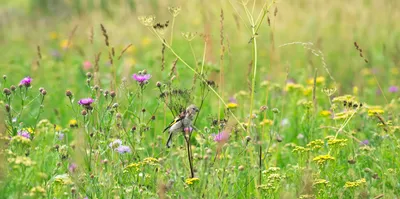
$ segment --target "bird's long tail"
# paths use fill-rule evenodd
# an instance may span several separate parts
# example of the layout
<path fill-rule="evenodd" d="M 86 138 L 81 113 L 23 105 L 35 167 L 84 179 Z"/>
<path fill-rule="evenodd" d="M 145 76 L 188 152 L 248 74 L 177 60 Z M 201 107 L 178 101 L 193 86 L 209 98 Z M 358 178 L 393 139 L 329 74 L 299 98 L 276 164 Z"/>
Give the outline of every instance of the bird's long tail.
<path fill-rule="evenodd" d="M 170 133 L 167 141 L 166 146 L 168 148 L 170 148 L 172 144 L 172 139 L 173 133 Z"/>

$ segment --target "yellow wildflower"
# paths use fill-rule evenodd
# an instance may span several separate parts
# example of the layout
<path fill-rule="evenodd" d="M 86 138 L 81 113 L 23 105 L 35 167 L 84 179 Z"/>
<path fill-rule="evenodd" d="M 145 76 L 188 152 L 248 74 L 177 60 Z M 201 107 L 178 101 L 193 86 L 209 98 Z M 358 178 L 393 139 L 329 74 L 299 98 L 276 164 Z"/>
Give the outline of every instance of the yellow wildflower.
<path fill-rule="evenodd" d="M 390 69 L 391 73 L 391 74 L 396 75 L 400 74 L 399 73 L 399 70 L 395 67 L 394 67 Z"/>
<path fill-rule="evenodd" d="M 306 152 L 311 151 L 309 150 L 311 149 L 300 146 L 295 146 L 295 148 L 291 151 L 294 152 L 302 153 Z"/>
<path fill-rule="evenodd" d="M 55 131 L 58 132 L 62 130 L 62 127 L 58 125 L 55 126 Z"/>
<path fill-rule="evenodd" d="M 267 125 L 265 126 L 269 126 L 273 125 L 273 121 L 268 119 L 264 119 L 264 120 L 260 122 L 261 127 L 262 126 Z"/>
<path fill-rule="evenodd" d="M 320 115 L 326 117 L 331 116 L 332 115 L 331 111 L 327 110 L 324 110 L 320 112 Z"/>
<path fill-rule="evenodd" d="M 344 188 L 352 188 L 359 187 L 359 186 L 364 184 L 366 183 L 366 179 L 364 178 L 357 180 L 353 182 L 346 182 L 344 186 Z"/>
<path fill-rule="evenodd" d="M 269 167 L 271 168 L 268 168 L 268 170 L 261 171 L 263 172 L 261 173 L 265 175 L 266 174 L 276 173 L 280 171 L 280 168 L 278 167 Z"/>
<path fill-rule="evenodd" d="M 303 89 L 303 95 L 306 96 L 310 96 L 308 95 L 312 94 L 313 88 L 311 87 L 307 87 Z"/>
<path fill-rule="evenodd" d="M 324 142 L 320 139 L 316 139 L 318 140 L 311 141 L 311 142 L 307 144 L 307 147 L 311 148 L 311 150 L 319 150 L 324 144 Z"/>
<path fill-rule="evenodd" d="M 78 123 L 77 120 L 73 119 L 69 121 L 69 125 L 71 128 L 78 127 Z"/>
<path fill-rule="evenodd" d="M 368 109 L 368 116 L 370 116 L 379 115 L 384 113 L 384 110 L 379 106 L 369 106 Z"/>
<path fill-rule="evenodd" d="M 317 179 L 313 182 L 313 186 L 320 185 L 326 185 L 330 182 L 324 179 Z"/>
<path fill-rule="evenodd" d="M 68 49 L 66 48 L 71 47 L 72 44 L 71 43 L 68 39 L 65 39 L 60 42 L 60 47 L 63 49 Z"/>
<path fill-rule="evenodd" d="M 30 133 L 28 134 L 34 134 L 34 130 L 31 128 L 30 127 L 22 129 L 28 132 Z"/>
<path fill-rule="evenodd" d="M 143 47 L 147 47 L 151 42 L 151 39 L 150 38 L 146 36 L 146 37 L 143 38 L 141 42 L 141 43 Z"/>
<path fill-rule="evenodd" d="M 361 70 L 361 74 L 364 76 L 366 76 L 371 74 L 371 70 L 368 68 L 364 68 Z"/>
<path fill-rule="evenodd" d="M 154 165 L 159 162 L 156 158 L 150 157 L 145 158 L 142 162 L 145 164 L 152 165 Z"/>
<path fill-rule="evenodd" d="M 320 155 L 314 158 L 313 157 L 313 161 L 320 165 L 322 165 L 326 162 L 331 160 L 333 161 L 336 159 L 328 154 L 326 155 Z"/>
<path fill-rule="evenodd" d="M 136 65 L 137 62 L 136 61 L 134 58 L 128 58 L 126 62 L 127 64 L 127 65 L 131 66 Z"/>
<path fill-rule="evenodd" d="M 37 163 L 33 161 L 28 157 L 24 156 L 18 156 L 15 158 L 10 158 L 9 157 L 8 162 L 13 163 L 17 165 L 23 165 L 29 167 L 27 166 L 31 166 Z"/>
<path fill-rule="evenodd" d="M 45 197 L 46 195 L 46 191 L 43 187 L 39 186 L 35 186 L 37 187 L 33 187 L 30 191 L 29 195 L 33 197 L 33 196 L 40 197 Z"/>
<path fill-rule="evenodd" d="M 58 33 L 53 31 L 54 32 L 50 32 L 49 34 L 49 38 L 52 40 L 56 40 L 58 37 Z"/>
<path fill-rule="evenodd" d="M 233 109 L 238 107 L 238 104 L 236 103 L 231 102 L 227 104 L 227 108 L 229 109 Z"/>
<path fill-rule="evenodd" d="M 325 78 L 321 76 L 320 76 L 316 78 L 316 84 L 319 85 L 324 83 L 325 82 Z M 309 78 L 307 81 L 307 82 L 309 85 L 313 85 L 314 83 L 314 78 Z"/>
<path fill-rule="evenodd" d="M 185 180 L 185 182 L 187 185 L 191 185 L 200 180 L 198 179 L 200 178 L 189 178 Z"/>
<path fill-rule="evenodd" d="M 353 89 L 353 95 L 358 95 L 359 90 L 357 86 L 354 86 Z"/>
<path fill-rule="evenodd" d="M 303 85 L 299 84 L 297 84 L 289 82 L 289 83 L 286 84 L 285 90 L 289 92 L 294 91 L 303 91 L 304 88 Z"/>
<path fill-rule="evenodd" d="M 137 171 L 141 168 L 142 164 L 141 162 L 137 163 L 132 163 L 125 167 L 125 171 L 129 169 L 135 169 L 133 170 Z"/>
<path fill-rule="evenodd" d="M 332 146 L 333 147 L 338 146 L 342 147 L 348 145 L 345 143 L 349 140 L 345 139 L 329 139 L 328 141 L 328 145 Z"/>

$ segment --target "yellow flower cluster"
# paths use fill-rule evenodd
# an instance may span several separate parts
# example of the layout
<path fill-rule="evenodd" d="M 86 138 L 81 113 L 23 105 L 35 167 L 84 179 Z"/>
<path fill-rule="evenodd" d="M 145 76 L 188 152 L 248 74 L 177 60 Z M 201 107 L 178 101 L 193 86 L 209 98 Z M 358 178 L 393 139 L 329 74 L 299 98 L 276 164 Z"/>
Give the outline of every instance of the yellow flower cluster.
<path fill-rule="evenodd" d="M 364 178 L 357 180 L 353 182 L 346 182 L 344 186 L 344 188 L 352 188 L 359 187 L 361 185 L 366 183 L 366 179 Z"/>
<path fill-rule="evenodd" d="M 316 78 L 316 84 L 319 85 L 324 83 L 325 82 L 325 78 L 321 76 L 320 76 Z M 314 84 L 314 78 L 310 78 L 307 80 L 307 84 L 312 85 Z"/>
<path fill-rule="evenodd" d="M 288 83 L 287 82 L 285 89 L 285 90 L 289 92 L 296 91 L 302 91 L 304 90 L 304 86 L 300 84 L 290 83 L 292 82 Z"/>
<path fill-rule="evenodd" d="M 199 181 L 199 178 L 189 178 L 185 180 L 185 182 L 187 185 L 191 185 L 194 184 L 194 183 Z"/>
<path fill-rule="evenodd" d="M 69 121 L 69 125 L 71 128 L 75 128 L 78 127 L 78 123 L 77 120 L 73 119 Z"/>
<path fill-rule="evenodd" d="M 266 175 L 264 174 L 276 173 L 280 171 L 280 168 L 278 167 L 271 167 L 266 170 L 262 171 L 262 175 L 263 174 Z"/>
<path fill-rule="evenodd" d="M 379 115 L 384 113 L 384 110 L 379 106 L 370 106 L 372 107 L 368 107 L 368 116 L 372 116 Z"/>
<path fill-rule="evenodd" d="M 314 179 L 313 186 L 322 185 L 326 185 L 330 182 L 324 179 L 316 179 L 315 181 Z"/>
<path fill-rule="evenodd" d="M 318 140 L 311 141 L 311 142 L 307 144 L 307 148 L 308 147 L 312 150 L 314 151 L 317 150 L 321 149 L 324 144 L 324 142 L 320 139 L 316 139 Z"/>
<path fill-rule="evenodd" d="M 324 117 L 332 116 L 330 115 L 332 114 L 331 111 L 327 110 L 324 110 L 320 112 L 320 115 Z"/>
<path fill-rule="evenodd" d="M 149 157 L 145 158 L 143 161 L 136 163 L 132 163 L 130 164 L 125 167 L 125 172 L 126 172 L 130 169 L 135 169 L 133 170 L 138 171 L 141 167 L 146 165 L 150 165 L 153 166 L 158 164 L 156 163 L 160 162 L 155 158 L 151 157 Z"/>
<path fill-rule="evenodd" d="M 320 155 L 314 158 L 313 157 L 313 161 L 320 165 L 322 165 L 326 162 L 331 160 L 333 161 L 336 159 L 328 154 L 326 155 Z"/>
<path fill-rule="evenodd" d="M 295 146 L 293 150 L 291 151 L 293 152 L 302 153 L 310 151 L 310 148 L 306 148 L 301 146 Z"/>
<path fill-rule="evenodd" d="M 260 122 L 261 127 L 262 126 L 267 125 L 265 126 L 269 126 L 273 125 L 273 121 L 268 119 L 264 119 L 264 120 Z"/>
<path fill-rule="evenodd" d="M 227 108 L 229 109 L 233 109 L 238 107 L 238 104 L 236 103 L 231 102 L 227 104 Z"/>
<path fill-rule="evenodd" d="M 36 162 L 32 161 L 29 157 L 23 156 L 18 156 L 14 158 L 10 158 L 9 157 L 8 162 L 13 163 L 17 165 L 23 165 L 28 167 L 36 164 Z"/>
<path fill-rule="evenodd" d="M 340 146 L 341 147 L 346 146 L 347 144 L 346 142 L 349 140 L 345 139 L 339 139 L 332 138 L 328 139 L 328 145 L 334 147 Z"/>
<path fill-rule="evenodd" d="M 30 191 L 29 195 L 33 197 L 34 196 L 39 197 L 37 196 L 45 197 L 46 195 L 46 191 L 43 187 L 39 186 L 35 186 L 37 187 L 33 187 Z"/>

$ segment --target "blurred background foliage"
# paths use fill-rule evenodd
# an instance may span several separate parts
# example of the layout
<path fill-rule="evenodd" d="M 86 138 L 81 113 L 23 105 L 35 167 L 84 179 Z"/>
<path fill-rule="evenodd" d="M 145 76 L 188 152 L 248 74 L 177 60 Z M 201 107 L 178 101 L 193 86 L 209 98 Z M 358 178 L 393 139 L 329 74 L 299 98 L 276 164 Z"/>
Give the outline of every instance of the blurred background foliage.
<path fill-rule="evenodd" d="M 233 0 L 229 1 L 177 0 L 170 1 L 154 0 L 143 1 L 131 0 L 108 1 L 104 0 L 22 0 L 10 1 L 2 0 L 0 4 L 0 51 L 0 66 L 3 73 L 18 79 L 28 75 L 33 76 L 37 84 L 48 85 L 57 82 L 63 86 L 56 89 L 76 87 L 85 79 L 81 64 L 86 60 L 94 61 L 95 53 L 102 51 L 102 66 L 107 66 L 107 52 L 99 24 L 105 24 L 112 44 L 119 52 L 128 44 L 133 43 L 133 52 L 125 56 L 119 67 L 119 78 L 130 78 L 131 74 L 142 69 L 148 69 L 153 75 L 155 80 L 165 80 L 167 71 L 163 73 L 159 70 L 161 63 L 161 43 L 136 18 L 141 15 L 156 15 L 156 21 L 162 23 L 173 18 L 168 11 L 168 6 L 182 6 L 182 11 L 175 21 L 174 36 L 174 48 L 184 59 L 193 64 L 193 57 L 189 46 L 180 33 L 188 31 L 209 34 L 210 38 L 206 60 L 208 64 L 218 67 L 220 52 L 220 13 L 222 8 L 224 14 L 225 58 L 225 92 L 223 96 L 227 98 L 240 90 L 248 90 L 247 76 L 251 55 L 251 34 L 246 16 L 240 1 Z M 293 42 L 312 42 L 312 48 L 322 52 L 328 69 L 337 82 L 339 94 L 352 93 L 356 86 L 358 94 L 373 103 L 384 102 L 383 96 L 378 95 L 378 81 L 385 93 L 390 86 L 399 84 L 398 78 L 400 59 L 400 26 L 397 22 L 400 17 L 400 1 L 392 0 L 357 0 L 349 1 L 287 0 L 276 2 L 268 14 L 268 18 L 258 32 L 259 59 L 257 87 L 264 79 L 281 84 L 285 83 L 286 78 L 301 83 L 305 83 L 314 76 L 314 71 L 318 68 L 318 75 L 326 77 L 328 85 L 332 85 L 332 81 L 328 76 L 320 57 L 315 56 L 312 52 L 299 45 L 279 46 Z M 49 60 L 41 68 L 35 66 L 38 44 L 45 57 L 61 56 L 63 61 Z M 203 54 L 204 42 L 200 36 L 191 42 L 198 57 Z M 62 43 L 69 38 L 74 27 L 78 27 L 72 38 L 71 50 L 66 51 L 62 49 Z M 254 15 L 260 12 L 263 1 L 249 1 L 249 7 L 254 6 Z M 169 67 L 175 57 L 167 52 L 165 61 Z M 186 78 L 192 75 L 182 66 L 177 68 Z M 363 52 L 364 58 L 360 58 L 359 51 L 355 50 L 354 42 L 358 43 Z M 92 28 L 94 32 L 94 44 L 90 45 L 88 37 Z M 193 80 L 187 78 L 180 82 L 182 86 Z M 219 76 L 212 73 L 209 78 L 217 81 Z M 70 68 L 80 68 L 71 72 Z M 46 78 L 40 76 L 48 74 Z"/>

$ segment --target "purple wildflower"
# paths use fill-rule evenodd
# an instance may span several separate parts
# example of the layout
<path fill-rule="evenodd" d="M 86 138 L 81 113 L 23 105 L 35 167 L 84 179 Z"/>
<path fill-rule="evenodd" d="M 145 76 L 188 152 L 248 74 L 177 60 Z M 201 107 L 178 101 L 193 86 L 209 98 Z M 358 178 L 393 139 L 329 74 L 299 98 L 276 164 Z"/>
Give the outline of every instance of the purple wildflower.
<path fill-rule="evenodd" d="M 131 153 L 131 150 L 129 146 L 121 145 L 115 149 L 118 153 L 122 154 L 127 153 Z"/>
<path fill-rule="evenodd" d="M 71 173 L 75 172 L 77 169 L 77 165 L 75 163 L 71 163 L 68 168 Z"/>
<path fill-rule="evenodd" d="M 18 135 L 26 138 L 29 139 L 31 138 L 30 133 L 26 131 L 22 131 L 18 132 Z"/>
<path fill-rule="evenodd" d="M 395 93 L 399 91 L 399 87 L 395 86 L 390 86 L 389 89 L 390 94 L 391 93 Z"/>
<path fill-rule="evenodd" d="M 24 78 L 20 81 L 20 85 L 22 85 L 26 87 L 30 87 L 32 79 L 33 78 L 30 78 L 29 76 Z"/>
<path fill-rule="evenodd" d="M 135 74 L 137 73 L 133 74 L 132 78 L 138 82 L 138 83 L 142 84 L 147 82 L 151 77 L 151 75 L 149 74 Z"/>
<path fill-rule="evenodd" d="M 366 140 L 361 141 L 360 144 L 361 146 L 368 145 L 369 145 L 369 140 L 366 139 Z"/>
<path fill-rule="evenodd" d="M 65 136 L 64 133 L 59 133 L 58 135 L 58 139 L 61 140 L 63 140 Z"/>
<path fill-rule="evenodd" d="M 78 104 L 85 106 L 89 106 L 95 101 L 93 99 L 89 98 L 82 98 L 84 99 L 80 99 L 78 102 Z"/>
<path fill-rule="evenodd" d="M 219 143 L 224 142 L 226 142 L 229 138 L 230 136 L 228 132 L 224 131 L 221 132 L 216 135 L 214 135 L 214 141 Z"/>
<path fill-rule="evenodd" d="M 109 144 L 109 147 L 112 148 L 118 147 L 122 145 L 122 141 L 119 139 L 117 139 L 115 140 Z"/>
<path fill-rule="evenodd" d="M 235 97 L 230 97 L 229 100 L 229 102 L 237 104 L 237 101 Z"/>

